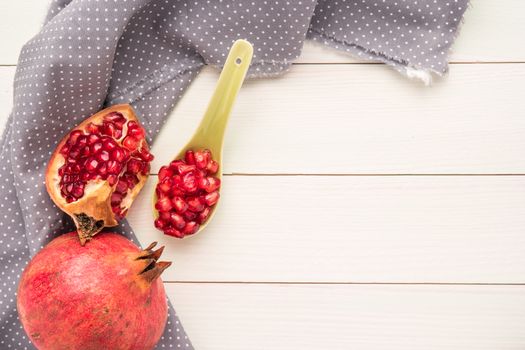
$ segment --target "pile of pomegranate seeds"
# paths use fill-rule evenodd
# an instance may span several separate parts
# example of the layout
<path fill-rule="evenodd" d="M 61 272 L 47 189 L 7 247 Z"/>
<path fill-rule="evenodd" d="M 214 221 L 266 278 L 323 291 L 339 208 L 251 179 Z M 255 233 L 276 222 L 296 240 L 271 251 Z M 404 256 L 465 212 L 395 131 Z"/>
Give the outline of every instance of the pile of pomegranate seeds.
<path fill-rule="evenodd" d="M 155 221 L 155 227 L 167 234 L 178 238 L 193 234 L 199 229 L 199 225 L 203 224 L 208 218 L 213 207 L 219 199 L 220 180 L 212 175 L 217 173 L 219 164 L 212 159 L 211 151 L 207 150 L 194 152 L 190 150 L 185 153 L 185 159 L 175 160 L 171 162 L 169 166 L 163 166 L 159 171 L 159 182 L 156 188 L 157 200 L 155 207 L 159 213 L 159 217 Z"/>
<path fill-rule="evenodd" d="M 75 130 L 71 132 L 67 141 L 60 150 L 65 159 L 65 163 L 59 170 L 61 195 L 70 203 L 82 198 L 88 181 L 93 180 L 106 180 L 111 186 L 115 186 L 115 191 L 111 197 L 111 207 L 118 221 L 126 215 L 126 210 L 123 211 L 120 205 L 127 192 L 135 186 L 139 181 L 137 174 L 141 173 L 147 175 L 150 169 L 150 163 L 153 159 L 144 141 L 145 133 L 141 126 L 136 121 L 128 121 L 121 113 L 113 112 L 104 117 L 102 124 L 89 123 L 85 130 Z"/>

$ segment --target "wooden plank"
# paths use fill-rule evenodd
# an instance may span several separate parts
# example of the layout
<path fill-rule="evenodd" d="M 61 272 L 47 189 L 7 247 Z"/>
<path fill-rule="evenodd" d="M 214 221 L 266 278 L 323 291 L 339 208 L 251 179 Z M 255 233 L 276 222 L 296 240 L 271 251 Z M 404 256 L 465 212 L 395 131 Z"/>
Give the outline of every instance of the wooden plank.
<path fill-rule="evenodd" d="M 165 279 L 181 281 L 358 282 L 392 282 L 525 283 L 525 177 L 484 176 L 470 177 L 424 176 L 420 177 L 276 176 L 229 176 L 224 179 L 221 202 L 213 222 L 199 235 L 182 240 L 163 235 L 153 227 L 151 201 L 154 185 L 151 179 L 129 212 L 129 220 L 143 245 L 155 241 L 167 246 L 163 257 L 174 262 L 174 266 L 166 272 Z"/>
<path fill-rule="evenodd" d="M 522 15 L 525 10 L 525 3 L 521 0 L 484 0 L 482 1 L 472 1 L 469 8 L 465 14 L 464 21 L 457 38 L 452 48 L 450 58 L 450 62 L 525 62 L 525 45 L 521 45 L 525 31 L 525 22 Z M 322 46 L 313 42 L 307 42 L 302 55 L 297 62 L 302 63 L 354 63 L 363 62 L 339 51 Z"/>
<path fill-rule="evenodd" d="M 406 80 L 382 66 L 363 65 L 296 66 L 283 78 L 250 81 L 244 86 L 232 116 L 225 148 L 225 172 L 230 173 L 291 173 L 344 174 L 441 173 L 525 173 L 525 158 L 522 153 L 525 146 L 525 101 L 522 97 L 520 86 L 525 78 L 525 65 L 507 64 L 503 65 L 468 65 L 454 66 L 449 77 L 428 88 Z M 169 161 L 192 133 L 203 113 L 216 81 L 218 73 L 210 68 L 205 70 L 196 80 L 173 112 L 153 147 L 156 158 L 153 164 L 153 172 Z M 2 104 L 1 125 L 10 112 L 14 67 L 0 67 L 0 100 Z"/>
<path fill-rule="evenodd" d="M 304 350 L 309 349 L 412 350 L 494 350 L 516 350 L 525 348 L 523 329 L 525 322 L 525 286 L 407 286 L 325 285 L 274 285 L 166 284 L 167 291 L 195 348 L 220 350 L 269 349 Z"/>
<path fill-rule="evenodd" d="M 44 0 L 18 0 L 16 1 L 0 1 L 0 36 L 2 39 L 2 44 L 0 47 L 0 65 L 12 65 L 16 64 L 18 60 L 18 56 L 23 45 L 41 29 L 50 1 Z"/>
<path fill-rule="evenodd" d="M 242 89 L 232 116 L 225 145 L 224 168 L 227 173 L 309 173 L 324 174 L 459 173 L 525 173 L 525 158 L 522 151 L 525 147 L 525 101 L 522 97 L 521 86 L 525 78 L 525 64 L 506 64 L 502 65 L 460 65 L 452 67 L 450 76 L 427 89 L 418 83 L 407 80 L 382 65 L 312 65 L 294 66 L 289 73 L 281 78 L 248 81 Z M 154 171 L 168 162 L 186 142 L 199 122 L 219 74 L 209 67 L 196 79 L 170 116 L 153 148 L 156 159 L 153 164 Z"/>
<path fill-rule="evenodd" d="M 451 60 L 457 62 L 482 62 L 491 61 L 506 62 L 525 61 L 525 46 L 518 44 L 522 42 L 521 36 L 525 31 L 525 24 L 521 16 L 525 11 L 525 3 L 521 0 L 485 0 L 483 1 L 473 1 L 471 7 L 466 14 L 464 24 L 457 42 L 454 46 Z M 18 0 L 16 1 L 0 1 L 0 34 L 3 39 L 0 49 L 0 64 L 15 64 L 21 47 L 31 37 L 38 32 L 46 12 L 48 1 Z M 356 62 L 347 56 L 325 49 L 317 49 L 312 45 L 307 45 L 299 62 L 306 63 L 319 63 Z"/>

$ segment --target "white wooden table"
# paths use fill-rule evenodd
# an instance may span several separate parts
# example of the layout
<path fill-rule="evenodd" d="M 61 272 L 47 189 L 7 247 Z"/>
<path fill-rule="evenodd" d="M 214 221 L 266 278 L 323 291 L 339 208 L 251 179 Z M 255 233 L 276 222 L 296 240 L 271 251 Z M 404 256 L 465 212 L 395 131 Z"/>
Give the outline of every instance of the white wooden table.
<path fill-rule="evenodd" d="M 524 0 L 474 0 L 454 49 L 449 76 L 428 88 L 402 77 L 381 64 L 363 64 L 337 52 L 307 44 L 302 58 L 280 79 L 249 81 L 243 88 L 231 120 L 224 157 L 226 174 L 221 208 L 206 233 L 181 242 L 162 235 L 152 227 L 149 197 L 154 185 L 150 182 L 128 216 L 142 243 L 157 240 L 166 245 L 166 257 L 175 261 L 164 277 L 166 288 L 193 342 L 197 349 L 386 349 L 390 350 L 425 349 L 525 349 L 525 89 Z M 0 116 L 5 120 L 10 110 L 16 58 L 21 45 L 38 30 L 47 0 L 0 1 Z M 156 171 L 186 141 L 202 114 L 219 73 L 205 68 L 178 105 L 153 148 Z"/>

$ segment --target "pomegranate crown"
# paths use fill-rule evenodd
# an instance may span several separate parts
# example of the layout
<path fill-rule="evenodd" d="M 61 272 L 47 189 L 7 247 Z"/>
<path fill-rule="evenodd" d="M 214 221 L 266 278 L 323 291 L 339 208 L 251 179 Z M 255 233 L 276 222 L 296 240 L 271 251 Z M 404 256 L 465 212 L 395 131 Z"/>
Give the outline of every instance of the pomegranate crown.
<path fill-rule="evenodd" d="M 142 268 L 139 273 L 147 282 L 151 283 L 157 279 L 162 273 L 166 269 L 172 264 L 172 262 L 158 261 L 164 249 L 164 245 L 156 250 L 152 250 L 157 244 L 157 242 L 153 242 L 146 248 L 140 252 L 138 256 L 135 260 L 142 262 Z"/>

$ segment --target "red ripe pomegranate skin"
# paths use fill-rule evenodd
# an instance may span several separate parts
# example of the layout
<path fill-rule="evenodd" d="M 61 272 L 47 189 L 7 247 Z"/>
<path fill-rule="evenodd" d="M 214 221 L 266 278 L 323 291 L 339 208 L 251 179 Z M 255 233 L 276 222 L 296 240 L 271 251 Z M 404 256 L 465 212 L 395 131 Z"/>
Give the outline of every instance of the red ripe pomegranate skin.
<path fill-rule="evenodd" d="M 38 253 L 27 266 L 21 278 L 17 296 L 17 305 L 20 318 L 25 330 L 36 347 L 41 350 L 110 350 L 144 350 L 153 349 L 163 332 L 167 318 L 167 301 L 162 281 L 159 275 L 170 263 L 156 262 L 163 249 L 152 251 L 153 245 L 142 251 L 126 238 L 118 234 L 102 232 L 85 245 L 81 246 L 76 231 L 56 238 Z M 141 273 L 149 264 L 147 272 Z"/>

